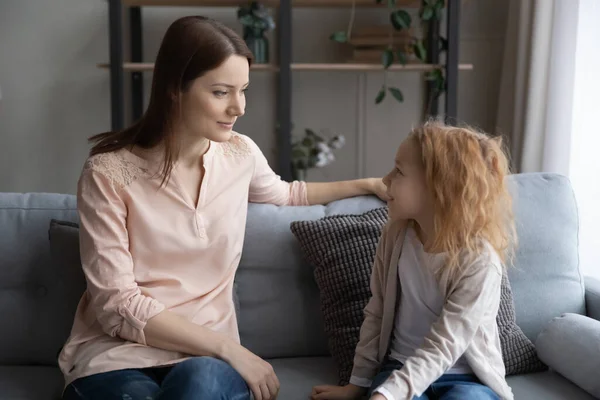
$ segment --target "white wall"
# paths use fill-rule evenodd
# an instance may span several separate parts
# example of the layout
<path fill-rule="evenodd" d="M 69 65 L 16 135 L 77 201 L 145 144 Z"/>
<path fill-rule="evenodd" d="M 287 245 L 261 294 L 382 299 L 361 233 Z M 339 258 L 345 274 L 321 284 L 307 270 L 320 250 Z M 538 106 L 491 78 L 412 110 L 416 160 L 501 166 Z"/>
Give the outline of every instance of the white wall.
<path fill-rule="evenodd" d="M 80 169 L 88 151 L 87 136 L 110 129 L 110 96 L 108 71 L 96 69 L 96 63 L 108 61 L 108 35 L 107 2 L 96 0 L 10 0 L 0 2 L 0 86 L 4 95 L 0 105 L 0 191 L 39 191 L 74 193 Z M 395 73 L 389 77 L 390 82 L 403 90 L 406 101 L 401 105 L 390 99 L 377 107 L 372 101 L 381 84 L 382 73 L 293 72 L 293 118 L 298 134 L 306 127 L 345 134 L 348 141 L 335 163 L 322 170 L 310 171 L 309 180 L 349 179 L 361 176 L 379 176 L 387 172 L 397 145 L 420 118 L 423 85 L 418 73 Z M 464 1 L 461 26 L 460 62 L 473 63 L 476 69 L 459 74 L 459 119 L 489 130 L 494 127 L 507 7 L 505 2 L 490 0 Z M 343 61 L 349 53 L 327 39 L 330 32 L 347 27 L 349 10 L 301 10 L 294 10 L 294 32 L 293 57 L 296 62 Z M 239 121 L 236 130 L 254 137 L 274 166 L 275 73 L 253 72 L 246 116 Z M 235 19 L 235 9 L 161 8 L 145 8 L 144 13 L 144 52 L 146 61 L 152 61 L 167 27 L 177 17 L 188 14 L 205 14 L 219 19 L 240 31 Z M 356 24 L 389 21 L 385 11 L 359 10 Z M 146 74 L 146 93 L 149 92 L 150 74 Z"/>

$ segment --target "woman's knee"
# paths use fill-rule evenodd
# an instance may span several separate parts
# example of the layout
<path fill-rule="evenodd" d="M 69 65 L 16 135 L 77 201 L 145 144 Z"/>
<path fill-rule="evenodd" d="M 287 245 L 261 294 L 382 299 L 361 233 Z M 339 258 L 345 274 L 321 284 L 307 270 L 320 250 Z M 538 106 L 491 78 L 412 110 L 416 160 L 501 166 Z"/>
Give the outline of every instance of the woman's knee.
<path fill-rule="evenodd" d="M 63 400 L 152 400 L 158 392 L 160 388 L 157 382 L 139 370 L 129 369 L 96 374 L 78 379 L 67 386 L 63 395 Z"/>
<path fill-rule="evenodd" d="M 181 390 L 185 386 L 197 393 L 201 393 L 207 398 L 247 398 L 239 395 L 249 394 L 247 386 L 240 374 L 227 363 L 221 360 L 211 357 L 203 356 L 205 357 L 195 357 L 182 362 L 175 366 L 169 373 L 165 381 L 176 382 Z M 163 382 L 163 385 L 168 384 L 168 382 Z"/>
<path fill-rule="evenodd" d="M 204 376 L 217 377 L 230 374 L 232 371 L 237 373 L 229 364 L 222 360 L 216 358 L 205 356 L 200 357 L 194 357 L 180 363 L 173 367 L 172 373 L 182 374 L 191 377 L 200 377 Z"/>

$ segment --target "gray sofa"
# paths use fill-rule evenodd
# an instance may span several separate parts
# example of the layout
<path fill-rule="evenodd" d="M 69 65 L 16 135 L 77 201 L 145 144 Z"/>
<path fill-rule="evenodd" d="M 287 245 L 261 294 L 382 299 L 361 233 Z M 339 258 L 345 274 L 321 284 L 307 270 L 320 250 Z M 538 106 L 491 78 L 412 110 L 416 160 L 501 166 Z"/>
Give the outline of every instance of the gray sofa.
<path fill-rule="evenodd" d="M 336 202 L 329 205 L 297 208 L 250 204 L 243 256 L 236 280 L 236 298 L 240 332 L 243 344 L 272 363 L 281 382 L 280 400 L 306 399 L 313 385 L 337 382 L 335 366 L 328 352 L 319 305 L 319 292 L 312 275 L 311 266 L 306 263 L 289 228 L 290 221 L 319 218 L 326 215 L 363 212 L 382 205 L 378 198 L 361 197 Z M 30 194 L 2 193 L 0 199 L 0 400 L 47 400 L 59 398 L 63 384 L 61 374 L 56 365 L 56 355 L 68 335 L 80 292 L 69 273 L 51 257 L 47 230 L 51 219 L 77 222 L 76 201 L 72 195 L 34 193 Z M 527 174 L 511 177 L 520 242 L 516 267 L 509 275 L 514 295 L 518 323 L 528 337 L 534 340 L 547 323 L 563 313 L 578 313 L 600 320 L 600 282 L 582 277 L 578 267 L 577 240 L 578 228 L 576 206 L 568 180 L 560 176 L 543 174 Z M 549 372 L 507 377 L 517 399 L 535 400 L 570 399 L 593 399 L 590 395 L 556 372 Z"/>

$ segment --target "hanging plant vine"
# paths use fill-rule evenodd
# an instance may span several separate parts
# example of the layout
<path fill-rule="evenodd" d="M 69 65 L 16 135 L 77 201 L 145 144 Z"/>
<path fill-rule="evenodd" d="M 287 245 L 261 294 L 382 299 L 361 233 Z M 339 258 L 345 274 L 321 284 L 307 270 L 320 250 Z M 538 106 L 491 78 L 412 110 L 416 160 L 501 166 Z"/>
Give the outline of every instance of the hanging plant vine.
<path fill-rule="evenodd" d="M 411 16 L 406 10 L 398 8 L 396 0 L 374 0 L 377 4 L 382 4 L 386 1 L 390 20 L 389 43 L 382 52 L 381 61 L 384 70 L 383 83 L 375 98 L 375 103 L 380 104 L 386 97 L 389 92 L 393 98 L 400 103 L 404 101 L 404 95 L 399 88 L 387 85 L 388 68 L 396 62 L 404 66 L 408 63 L 407 54 L 401 49 L 395 50 L 394 43 L 395 32 L 410 31 L 413 20 Z M 436 23 L 442 19 L 445 0 L 422 0 L 419 15 L 421 23 L 426 27 L 431 23 Z M 434 92 L 429 101 L 436 99 L 446 90 L 445 76 L 442 68 L 438 67 L 425 73 L 425 80 L 434 82 Z M 353 0 L 349 24 L 346 31 L 338 31 L 331 34 L 330 39 L 339 43 L 350 43 L 356 10 L 356 0 Z M 423 63 L 427 63 L 427 46 L 424 40 L 409 34 L 411 47 L 415 57 Z M 447 51 L 447 39 L 439 37 L 438 52 Z"/>

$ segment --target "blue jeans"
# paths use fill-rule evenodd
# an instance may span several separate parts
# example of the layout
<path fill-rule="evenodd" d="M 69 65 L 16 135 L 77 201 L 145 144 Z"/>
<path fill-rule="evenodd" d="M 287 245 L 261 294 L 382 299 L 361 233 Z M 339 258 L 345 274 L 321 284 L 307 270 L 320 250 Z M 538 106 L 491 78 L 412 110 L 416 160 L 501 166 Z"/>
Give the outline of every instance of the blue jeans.
<path fill-rule="evenodd" d="M 413 397 L 413 400 L 499 400 L 499 397 L 488 387 L 481 383 L 475 375 L 461 374 L 444 374 L 436 381 L 420 396 Z M 381 370 L 375 377 L 368 392 L 368 398 L 370 398 L 374 390 L 386 381 L 388 377 L 392 374 L 394 370 L 398 370 L 403 367 L 403 363 L 389 358 Z"/>
<path fill-rule="evenodd" d="M 239 373 L 224 361 L 209 357 L 195 357 L 172 366 L 137 369 L 129 369 L 106 372 L 80 378 L 68 385 L 63 396 L 63 400 L 210 400 L 214 399 L 241 400 L 247 400 L 251 398 L 250 391 L 246 383 Z"/>

